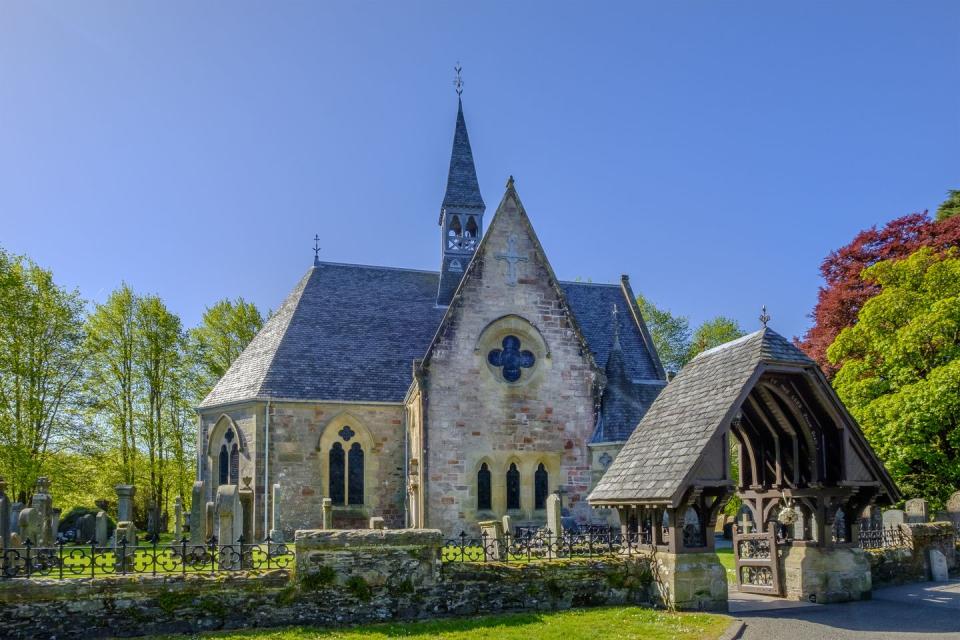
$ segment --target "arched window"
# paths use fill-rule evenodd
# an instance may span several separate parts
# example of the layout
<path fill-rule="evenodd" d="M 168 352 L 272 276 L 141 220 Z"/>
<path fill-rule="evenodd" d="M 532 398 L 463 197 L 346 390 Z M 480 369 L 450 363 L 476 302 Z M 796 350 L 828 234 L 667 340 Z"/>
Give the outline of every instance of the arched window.
<path fill-rule="evenodd" d="M 448 249 L 459 249 L 461 245 L 462 227 L 458 216 L 452 216 L 449 222 L 447 236 L 448 234 Z"/>
<path fill-rule="evenodd" d="M 467 223 L 466 228 L 466 236 L 470 238 L 476 238 L 478 233 L 478 226 L 474 216 L 470 216 Z"/>
<path fill-rule="evenodd" d="M 333 504 L 340 505 L 344 505 L 345 493 L 345 460 L 344 449 L 340 442 L 335 442 L 329 452 L 329 496 Z"/>
<path fill-rule="evenodd" d="M 477 510 L 489 510 L 492 508 L 491 489 L 491 474 L 489 469 L 487 463 L 483 463 L 480 468 L 477 475 Z"/>
<path fill-rule="evenodd" d="M 239 485 L 239 458 L 240 458 L 238 445 L 234 443 L 231 450 L 230 457 L 230 484 L 235 485 Z"/>
<path fill-rule="evenodd" d="M 520 474 L 516 464 L 511 463 L 506 475 L 507 509 L 520 509 Z"/>
<path fill-rule="evenodd" d="M 348 456 L 348 504 L 353 505 L 362 505 L 364 502 L 364 453 L 359 443 L 355 442 L 350 448 Z"/>
<path fill-rule="evenodd" d="M 682 535 L 684 547 L 689 548 L 696 548 L 705 546 L 705 540 L 704 533 L 699 514 L 693 507 L 688 507 L 684 514 L 682 525 Z"/>
<path fill-rule="evenodd" d="M 219 468 L 219 480 L 218 484 L 228 484 L 229 478 L 229 470 L 230 466 L 228 450 L 225 444 L 221 446 L 218 460 Z"/>
<path fill-rule="evenodd" d="M 543 463 L 540 463 L 535 473 L 534 481 L 535 485 L 535 509 L 544 509 L 548 491 L 548 474 Z"/>

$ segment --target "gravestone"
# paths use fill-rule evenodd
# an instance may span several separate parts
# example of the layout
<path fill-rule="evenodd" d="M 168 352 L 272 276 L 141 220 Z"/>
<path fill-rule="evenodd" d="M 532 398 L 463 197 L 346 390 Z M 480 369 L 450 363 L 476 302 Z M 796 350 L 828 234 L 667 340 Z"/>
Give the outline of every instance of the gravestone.
<path fill-rule="evenodd" d="M 551 493 L 546 500 L 546 507 L 547 517 L 546 526 L 549 531 L 551 536 L 556 538 L 562 536 L 563 531 L 561 505 L 561 496 L 555 493 Z"/>
<path fill-rule="evenodd" d="M 81 543 L 89 543 L 96 538 L 96 515 L 88 513 L 80 517 L 76 523 L 76 542 Z"/>
<path fill-rule="evenodd" d="M 510 515 L 504 515 L 502 519 L 502 526 L 503 532 L 506 536 L 510 536 L 513 534 L 512 521 Z"/>
<path fill-rule="evenodd" d="M 7 484 L 4 478 L 0 477 L 0 551 L 10 547 L 11 522 L 10 503 L 9 499 L 5 493 Z"/>
<path fill-rule="evenodd" d="M 218 488 L 216 502 L 216 526 L 218 542 L 221 548 L 220 561 L 220 567 L 226 569 L 239 569 L 241 564 L 241 549 L 239 545 L 239 540 L 243 533 L 243 506 L 240 500 L 239 491 L 236 485 L 222 485 Z"/>
<path fill-rule="evenodd" d="M 118 524 L 121 522 L 131 522 L 133 519 L 133 498 L 136 491 L 134 486 L 130 485 L 117 485 L 115 489 L 118 499 L 117 514 Z"/>
<path fill-rule="evenodd" d="M 506 549 L 503 543 L 503 532 L 502 523 L 500 520 L 478 521 L 481 533 L 481 543 L 484 547 L 485 556 L 498 561 L 503 560 L 505 555 Z"/>
<path fill-rule="evenodd" d="M 204 542 L 218 535 L 215 527 L 215 517 L 216 507 L 215 502 L 211 501 L 205 502 L 205 514 L 204 523 L 207 533 L 207 537 Z"/>
<path fill-rule="evenodd" d="M 114 548 L 115 566 L 116 570 L 122 572 L 131 570 L 134 566 L 134 557 L 136 552 L 137 538 L 137 529 L 133 522 L 129 521 L 122 521 L 117 523 L 114 536 Z"/>
<path fill-rule="evenodd" d="M 921 498 L 916 498 L 907 501 L 905 506 L 906 522 L 909 524 L 920 524 L 929 522 L 928 513 L 928 506 L 927 501 Z"/>
<path fill-rule="evenodd" d="M 242 529 L 242 534 L 244 542 L 249 544 L 254 542 L 254 493 L 249 484 L 251 478 L 245 477 L 244 479 L 246 486 L 238 491 L 239 499 L 241 503 L 243 511 L 243 517 L 241 525 Z"/>
<path fill-rule="evenodd" d="M 272 488 L 272 525 L 269 536 L 272 541 L 280 543 L 283 542 L 283 535 L 281 527 L 281 519 L 280 504 L 282 497 L 282 489 L 280 484 L 274 484 Z"/>
<path fill-rule="evenodd" d="M 891 509 L 883 512 L 882 517 L 882 523 L 884 528 L 888 528 L 895 527 L 906 522 L 905 513 L 903 510 L 895 509 Z"/>
<path fill-rule="evenodd" d="M 99 511 L 95 518 L 95 539 L 97 544 L 103 546 L 107 545 L 108 541 L 108 535 L 109 523 L 107 513 L 104 511 Z"/>
<path fill-rule="evenodd" d="M 179 495 L 174 498 L 174 541 L 180 541 L 183 536 L 183 498 Z"/>
<path fill-rule="evenodd" d="M 322 503 L 322 529 L 327 530 L 333 529 L 332 524 L 332 499 L 328 498 L 323 498 Z"/>
<path fill-rule="evenodd" d="M 156 536 L 159 532 L 158 507 L 152 500 L 148 502 L 147 509 L 147 531 L 150 536 Z"/>
<path fill-rule="evenodd" d="M 33 546 L 44 547 L 51 546 L 53 542 L 53 533 L 51 527 L 51 508 L 52 499 L 48 492 L 49 486 L 49 479 L 41 476 L 37 481 L 37 487 L 31 501 L 31 506 L 22 510 L 19 515 L 19 530 L 20 536 L 23 541 L 29 540 Z"/>
<path fill-rule="evenodd" d="M 9 525 L 11 534 L 19 533 L 19 520 L 20 514 L 24 507 L 23 503 L 18 501 L 11 504 Z"/>
<path fill-rule="evenodd" d="M 190 526 L 190 545 L 203 545 L 209 536 L 209 531 L 206 525 L 205 503 L 205 496 L 204 494 L 205 486 L 203 481 L 195 481 L 192 487 L 191 495 L 192 499 L 191 503 Z"/>
<path fill-rule="evenodd" d="M 956 528 L 960 528 L 960 491 L 956 491 L 950 496 L 946 503 L 946 509 L 948 520 L 952 522 Z"/>
<path fill-rule="evenodd" d="M 57 540 L 59 528 L 60 518 L 62 510 L 58 508 L 51 509 L 50 522 L 50 528 L 53 542 Z"/>
<path fill-rule="evenodd" d="M 937 582 L 941 582 L 949 580 L 948 567 L 945 555 L 939 549 L 930 549 L 928 553 L 931 575 L 931 580 Z"/>

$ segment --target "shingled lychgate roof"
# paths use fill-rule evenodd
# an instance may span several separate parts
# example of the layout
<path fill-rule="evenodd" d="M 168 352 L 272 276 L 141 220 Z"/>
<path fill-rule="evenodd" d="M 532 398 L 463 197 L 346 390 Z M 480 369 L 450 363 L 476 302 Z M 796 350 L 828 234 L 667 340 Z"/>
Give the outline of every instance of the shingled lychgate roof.
<path fill-rule="evenodd" d="M 814 365 L 813 361 L 773 330 L 766 328 L 700 354 L 684 367 L 676 378 L 662 390 L 587 500 L 597 503 L 652 501 L 673 502 L 689 473 L 693 470 L 710 439 L 738 407 L 738 400 L 760 363 L 785 363 L 803 366 Z"/>
<path fill-rule="evenodd" d="M 438 272 L 320 262 L 308 272 L 201 404 L 201 409 L 250 400 L 275 399 L 317 401 L 401 402 L 411 382 L 412 360 L 423 357 L 446 309 L 435 304 L 435 294 L 439 276 Z M 613 303 L 625 305 L 624 293 L 619 286 L 584 283 L 561 283 L 575 317 L 580 321 L 590 349 L 605 363 L 612 339 L 609 311 Z M 630 375 L 637 378 L 651 377 L 652 360 L 638 326 L 630 319 L 622 318 L 621 331 L 626 367 Z"/>

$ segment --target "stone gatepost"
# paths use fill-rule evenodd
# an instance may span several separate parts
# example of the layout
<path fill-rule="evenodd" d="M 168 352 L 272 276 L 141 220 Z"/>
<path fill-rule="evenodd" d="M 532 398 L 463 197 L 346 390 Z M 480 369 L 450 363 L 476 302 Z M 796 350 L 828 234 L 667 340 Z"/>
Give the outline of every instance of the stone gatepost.
<path fill-rule="evenodd" d="M 333 529 L 332 522 L 332 499 L 328 498 L 322 498 L 322 523 L 324 531 Z"/>
<path fill-rule="evenodd" d="M 132 522 L 133 518 L 133 501 L 136 491 L 135 486 L 131 485 L 117 485 L 115 489 L 118 499 L 118 522 Z"/>
<path fill-rule="evenodd" d="M 661 548 L 654 547 L 651 551 L 642 552 L 651 563 L 651 571 L 654 577 L 653 585 L 662 601 L 678 609 L 719 612 L 728 612 L 728 589 L 726 571 L 715 552 L 707 552 L 673 553 Z"/>
<path fill-rule="evenodd" d="M 218 541 L 220 548 L 220 568 L 233 570 L 241 568 L 242 550 L 238 542 L 243 533 L 243 507 L 240 500 L 239 491 L 236 485 L 222 485 L 218 487 L 216 503 L 216 526 Z"/>
<path fill-rule="evenodd" d="M 107 513 L 104 511 L 99 511 L 96 516 L 95 525 L 95 533 L 94 538 L 97 545 L 105 546 L 108 542 L 108 525 L 109 523 Z"/>
<path fill-rule="evenodd" d="M 781 560 L 786 599 L 825 604 L 870 599 L 872 587 L 872 575 L 868 557 L 862 549 L 849 547 L 813 546 L 794 545 L 784 546 Z"/>
<path fill-rule="evenodd" d="M 10 547 L 11 521 L 10 502 L 5 492 L 7 484 L 4 478 L 0 477 L 0 551 Z"/>
<path fill-rule="evenodd" d="M 244 543 L 251 545 L 254 541 L 254 492 L 250 487 L 251 478 L 245 476 L 244 481 L 246 486 L 238 491 L 239 498 L 242 508 L 242 514 L 243 516 L 241 524 L 242 535 Z"/>
<path fill-rule="evenodd" d="M 914 498 L 906 502 L 905 506 L 906 522 L 909 524 L 924 524 L 929 522 L 928 504 L 926 500 L 921 498 Z"/>
<path fill-rule="evenodd" d="M 272 497 L 271 501 L 272 509 L 272 525 L 269 535 L 272 542 L 283 543 L 283 535 L 281 527 L 281 519 L 280 504 L 282 497 L 282 488 L 280 484 L 274 484 L 272 488 Z"/>
<path fill-rule="evenodd" d="M 174 540 L 178 542 L 183 538 L 183 498 L 179 495 L 174 498 Z"/>
<path fill-rule="evenodd" d="M 205 510 L 206 505 L 205 492 L 205 485 L 203 481 L 197 481 L 193 483 L 191 494 L 190 533 L 190 545 L 204 545 L 210 534 L 207 526 L 207 522 Z"/>

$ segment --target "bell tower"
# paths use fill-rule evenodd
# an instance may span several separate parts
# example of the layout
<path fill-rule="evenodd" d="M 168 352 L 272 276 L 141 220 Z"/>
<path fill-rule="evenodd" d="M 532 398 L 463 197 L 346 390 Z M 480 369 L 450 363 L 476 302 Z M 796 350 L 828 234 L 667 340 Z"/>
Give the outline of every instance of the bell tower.
<path fill-rule="evenodd" d="M 441 228 L 442 260 L 437 302 L 438 306 L 448 306 L 474 253 L 482 235 L 485 206 L 481 196 L 470 143 L 466 127 L 461 97 L 462 83 L 458 64 L 457 73 L 458 111 L 446 189 L 440 211 L 439 224 Z"/>

